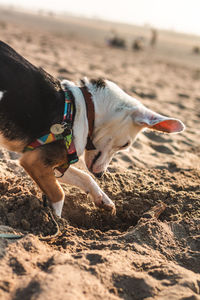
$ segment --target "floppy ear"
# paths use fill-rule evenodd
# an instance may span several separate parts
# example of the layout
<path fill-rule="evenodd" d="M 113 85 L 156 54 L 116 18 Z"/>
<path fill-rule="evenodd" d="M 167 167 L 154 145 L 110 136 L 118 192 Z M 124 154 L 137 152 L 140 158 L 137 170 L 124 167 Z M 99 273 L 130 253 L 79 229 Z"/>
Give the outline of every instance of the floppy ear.
<path fill-rule="evenodd" d="M 179 120 L 177 119 L 171 118 L 158 114 L 154 112 L 142 105 L 135 109 L 132 115 L 133 119 L 135 123 L 144 127 L 150 128 L 150 129 L 168 133 L 175 133 L 182 132 L 185 128 L 184 124 Z"/>

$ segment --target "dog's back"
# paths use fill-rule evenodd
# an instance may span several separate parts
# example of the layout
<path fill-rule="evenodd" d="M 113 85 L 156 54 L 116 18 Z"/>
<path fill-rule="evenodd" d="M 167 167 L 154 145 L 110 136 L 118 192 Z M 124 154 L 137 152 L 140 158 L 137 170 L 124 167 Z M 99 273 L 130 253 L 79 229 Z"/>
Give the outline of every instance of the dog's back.
<path fill-rule="evenodd" d="M 60 122 L 62 118 L 64 103 L 64 99 L 62 90 L 58 81 L 41 69 L 34 66 L 21 56 L 5 43 L 0 42 L 0 91 L 4 92 L 0 104 L 0 131 L 3 132 L 5 137 L 12 140 L 20 138 L 20 140 L 24 138 L 31 141 L 48 131 L 52 123 Z"/>

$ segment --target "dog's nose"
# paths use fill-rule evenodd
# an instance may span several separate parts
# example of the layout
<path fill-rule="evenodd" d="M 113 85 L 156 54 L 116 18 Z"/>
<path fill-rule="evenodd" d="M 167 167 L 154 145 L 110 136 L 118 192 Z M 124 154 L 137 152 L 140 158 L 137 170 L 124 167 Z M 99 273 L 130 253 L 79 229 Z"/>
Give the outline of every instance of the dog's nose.
<path fill-rule="evenodd" d="M 93 175 L 97 178 L 101 178 L 104 173 L 105 172 L 101 172 L 99 173 L 93 173 Z"/>

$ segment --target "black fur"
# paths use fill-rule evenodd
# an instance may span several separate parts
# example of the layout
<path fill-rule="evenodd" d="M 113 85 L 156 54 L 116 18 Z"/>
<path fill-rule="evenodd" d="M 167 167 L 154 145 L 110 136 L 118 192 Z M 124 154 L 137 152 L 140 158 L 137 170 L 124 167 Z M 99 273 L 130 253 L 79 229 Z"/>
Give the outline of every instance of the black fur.
<path fill-rule="evenodd" d="M 105 88 L 106 87 L 106 83 L 105 79 L 101 78 L 97 79 L 91 79 L 90 82 L 98 88 Z"/>
<path fill-rule="evenodd" d="M 97 78 L 99 79 L 91 79 L 90 82 L 92 84 L 97 88 L 104 88 L 106 87 L 106 83 L 105 79 L 101 78 Z M 85 86 L 86 84 L 85 80 L 83 79 L 81 79 L 80 82 L 82 86 Z"/>
<path fill-rule="evenodd" d="M 49 132 L 50 127 L 52 124 L 61 122 L 63 117 L 64 103 L 64 93 L 61 88 L 60 83 L 50 75 L 40 68 L 35 67 L 6 44 L 0 41 L 0 90 L 5 92 L 0 102 L 0 131 L 8 140 L 18 140 L 18 139 L 27 141 L 27 144 L 33 141 L 37 138 Z"/>

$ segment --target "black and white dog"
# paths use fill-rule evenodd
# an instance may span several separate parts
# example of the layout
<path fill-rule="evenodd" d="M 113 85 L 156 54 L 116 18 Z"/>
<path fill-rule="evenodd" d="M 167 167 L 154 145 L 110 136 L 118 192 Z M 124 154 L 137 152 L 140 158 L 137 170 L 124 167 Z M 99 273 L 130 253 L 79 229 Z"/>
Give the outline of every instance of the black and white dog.
<path fill-rule="evenodd" d="M 65 196 L 63 190 L 54 174 L 54 168 L 64 164 L 68 161 L 68 155 L 65 144 L 62 139 L 54 141 L 36 148 L 32 151 L 24 151 L 29 144 L 49 132 L 53 125 L 62 123 L 65 103 L 65 95 L 64 90 L 68 90 L 72 94 L 76 111 L 72 128 L 74 144 L 78 157 L 85 152 L 85 162 L 88 168 L 93 174 L 98 176 L 104 172 L 114 154 L 131 146 L 140 131 L 146 128 L 169 133 L 180 132 L 184 130 L 184 125 L 180 120 L 160 115 L 146 108 L 137 100 L 128 95 L 112 82 L 105 80 L 90 80 L 85 79 L 81 82 L 91 95 L 94 104 L 95 118 L 93 132 L 91 138 L 95 148 L 91 150 L 85 150 L 87 142 L 89 129 L 87 108 L 81 88 L 72 82 L 65 80 L 61 83 L 41 69 L 34 66 L 21 56 L 5 43 L 0 42 L 0 145 L 8 149 L 22 154 L 20 161 L 22 166 L 48 197 L 57 215 L 61 216 Z M 115 205 L 101 189 L 90 175 L 76 168 L 70 166 L 59 181 L 74 185 L 89 193 L 97 206 L 106 208 L 115 213 Z"/>

